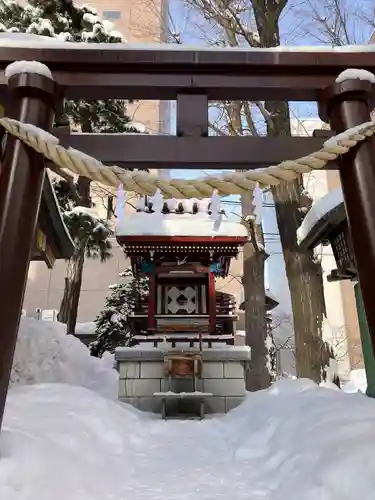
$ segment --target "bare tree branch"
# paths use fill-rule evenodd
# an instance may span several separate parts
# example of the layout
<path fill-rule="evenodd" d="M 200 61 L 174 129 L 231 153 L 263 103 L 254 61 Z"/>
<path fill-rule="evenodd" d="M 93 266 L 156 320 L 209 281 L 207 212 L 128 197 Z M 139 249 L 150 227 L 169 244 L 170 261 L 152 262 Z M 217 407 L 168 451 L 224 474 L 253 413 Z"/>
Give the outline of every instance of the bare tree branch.
<path fill-rule="evenodd" d="M 372 1 L 360 0 L 306 0 L 295 8 L 295 14 L 303 21 L 300 25 L 300 30 L 301 34 L 312 37 L 321 44 L 328 44 L 332 46 L 341 46 L 350 44 L 367 43 L 371 35 L 375 25 L 374 19 L 375 9 Z"/>

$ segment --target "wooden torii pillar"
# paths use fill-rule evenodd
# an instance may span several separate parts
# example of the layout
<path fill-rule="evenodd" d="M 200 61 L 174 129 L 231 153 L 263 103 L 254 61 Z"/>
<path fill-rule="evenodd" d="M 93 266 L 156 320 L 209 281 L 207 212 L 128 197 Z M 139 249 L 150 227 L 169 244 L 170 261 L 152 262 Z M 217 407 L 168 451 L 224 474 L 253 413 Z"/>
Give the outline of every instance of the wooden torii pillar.
<path fill-rule="evenodd" d="M 342 155 L 339 170 L 352 240 L 357 266 L 360 285 L 362 291 L 364 307 L 372 343 L 372 348 L 375 353 L 375 198 L 375 137 L 371 136 L 359 143 L 347 153 Z M 368 81 L 357 79 L 351 79 L 333 85 L 323 91 L 320 97 L 319 108 L 319 115 L 323 121 L 330 123 L 332 129 L 339 133 L 371 120 L 371 111 L 374 107 L 375 85 Z"/>
<path fill-rule="evenodd" d="M 9 135 L 7 138 L 0 172 L 0 335 L 0 429 L 2 421 L 12 366 L 29 266 L 32 247 L 34 241 L 37 220 L 45 172 L 44 158 L 19 140 Z M 8 82 L 8 94 L 6 104 L 6 116 L 35 125 L 45 130 L 52 130 L 53 112 L 56 89 L 54 81 L 46 76 L 33 73 L 20 73 L 12 76 Z"/>

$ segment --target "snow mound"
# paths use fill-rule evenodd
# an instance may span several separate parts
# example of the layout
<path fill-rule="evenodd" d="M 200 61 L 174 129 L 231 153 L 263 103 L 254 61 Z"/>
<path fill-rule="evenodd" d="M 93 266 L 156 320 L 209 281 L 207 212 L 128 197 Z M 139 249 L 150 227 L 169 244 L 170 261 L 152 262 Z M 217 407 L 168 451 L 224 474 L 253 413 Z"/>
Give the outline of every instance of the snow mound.
<path fill-rule="evenodd" d="M 349 380 L 343 387 L 343 391 L 347 393 L 358 393 L 356 392 L 366 393 L 367 387 L 367 379 L 365 369 L 358 369 L 350 371 L 350 375 Z"/>
<path fill-rule="evenodd" d="M 10 391 L 0 443 L 0 497 L 9 500 L 129 500 L 214 500 L 219 499 L 244 500 L 354 500 L 372 497 L 375 480 L 375 465 L 372 457 L 375 444 L 375 402 L 359 394 L 347 395 L 341 392 L 318 388 L 313 382 L 302 380 L 282 380 L 268 390 L 250 394 L 244 403 L 224 417 L 207 419 L 203 421 L 163 421 L 137 411 L 128 406 L 107 400 L 86 389 L 57 384 L 18 387 Z"/>
<path fill-rule="evenodd" d="M 0 439 L 0 498 L 8 500 L 86 500 L 103 500 L 112 498 L 111 490 L 117 491 L 116 483 L 121 483 L 121 498 L 132 498 L 130 487 L 121 479 L 121 471 L 125 467 L 130 473 L 133 469 L 131 462 L 140 445 L 139 437 L 142 433 L 142 415 L 131 407 L 124 409 L 118 403 L 107 400 L 88 390 L 83 388 L 57 384 L 41 384 L 13 389 L 9 393 L 2 435 Z"/>
<path fill-rule="evenodd" d="M 113 356 L 109 355 L 105 356 L 101 359 L 91 357 L 87 348 L 76 337 L 65 334 L 66 326 L 60 323 L 39 321 L 31 318 L 22 318 L 20 325 L 14 361 L 11 376 L 11 385 L 20 385 L 58 382 L 87 388 L 97 392 L 105 397 L 116 399 L 118 390 L 118 373 L 113 368 Z"/>

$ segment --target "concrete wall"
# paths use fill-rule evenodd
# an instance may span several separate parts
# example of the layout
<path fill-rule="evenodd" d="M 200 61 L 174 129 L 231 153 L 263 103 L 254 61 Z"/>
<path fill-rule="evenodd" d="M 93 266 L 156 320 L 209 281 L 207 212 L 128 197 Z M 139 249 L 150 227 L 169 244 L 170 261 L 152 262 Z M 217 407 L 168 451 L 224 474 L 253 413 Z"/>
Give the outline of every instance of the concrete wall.
<path fill-rule="evenodd" d="M 173 379 L 171 388 L 164 372 L 164 356 L 167 354 L 160 349 L 117 348 L 116 357 L 119 367 L 119 400 L 131 404 L 139 409 L 159 413 L 161 408 L 161 400 L 152 395 L 155 393 L 171 391 L 176 392 L 193 392 L 192 379 Z M 226 413 L 241 403 L 245 396 L 244 369 L 250 357 L 249 348 L 231 347 L 217 349 L 213 348 L 203 349 L 202 377 L 197 380 L 197 391 L 214 394 L 205 400 L 206 413 Z M 188 414 L 195 404 L 187 400 L 183 404 L 187 405 L 186 411 Z"/>
<path fill-rule="evenodd" d="M 108 285 L 120 282 L 119 273 L 125 270 L 127 266 L 126 260 L 120 247 L 113 241 L 114 246 L 112 259 L 105 264 L 100 264 L 97 260 L 86 259 L 83 277 L 82 289 L 79 306 L 79 322 L 93 321 L 104 304 L 105 297 L 108 293 Z M 66 265 L 65 261 L 57 261 L 53 269 L 49 271 L 43 262 L 32 262 L 30 266 L 26 292 L 23 306 L 28 316 L 34 316 L 36 308 L 45 309 L 59 309 L 63 294 Z"/>

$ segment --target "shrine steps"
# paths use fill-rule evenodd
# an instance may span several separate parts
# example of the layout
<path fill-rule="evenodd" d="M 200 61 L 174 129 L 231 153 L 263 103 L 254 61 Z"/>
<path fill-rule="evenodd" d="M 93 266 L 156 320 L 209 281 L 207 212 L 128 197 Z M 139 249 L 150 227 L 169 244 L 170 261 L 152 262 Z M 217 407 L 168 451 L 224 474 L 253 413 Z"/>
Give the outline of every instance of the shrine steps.
<path fill-rule="evenodd" d="M 205 403 L 207 399 L 213 397 L 213 393 L 206 393 L 197 391 L 195 392 L 185 392 L 177 393 L 170 391 L 166 392 L 155 392 L 153 396 L 161 401 L 162 407 L 162 418 L 165 419 L 170 418 L 170 416 L 176 416 L 176 412 L 172 415 L 168 415 L 168 401 L 184 400 L 186 401 L 190 400 L 194 400 L 198 402 L 199 406 L 199 418 L 202 420 L 205 414 Z M 183 412 L 182 416 L 190 416 Z"/>

